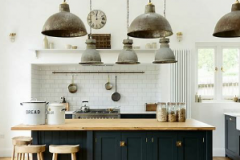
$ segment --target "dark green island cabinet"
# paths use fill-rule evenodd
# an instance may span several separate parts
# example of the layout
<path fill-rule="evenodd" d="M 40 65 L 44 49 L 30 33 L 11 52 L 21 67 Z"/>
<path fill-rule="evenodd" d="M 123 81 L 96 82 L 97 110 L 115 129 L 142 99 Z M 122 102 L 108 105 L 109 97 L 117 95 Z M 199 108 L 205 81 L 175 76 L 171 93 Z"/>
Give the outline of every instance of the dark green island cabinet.
<path fill-rule="evenodd" d="M 236 117 L 231 116 L 227 115 L 225 115 L 225 149 L 226 157 L 228 157 L 234 160 L 240 160 L 240 150 L 239 152 L 240 146 L 240 130 L 239 132 L 236 128 Z"/>
<path fill-rule="evenodd" d="M 45 160 L 49 160 L 52 158 L 52 154 L 48 150 L 48 146 L 52 144 L 55 145 L 73 145 L 80 144 L 80 151 L 77 156 L 77 160 L 212 160 L 212 131 L 216 128 L 207 124 L 194 120 L 188 120 L 184 123 L 162 123 L 158 122 L 154 119 L 119 119 L 117 120 L 66 120 L 66 124 L 57 126 L 51 126 L 47 125 L 39 126 L 28 126 L 20 125 L 12 127 L 12 130 L 29 130 L 32 132 L 33 144 L 37 145 L 46 144 L 47 149 L 44 155 Z M 58 160 L 63 160 L 70 159 L 70 155 L 60 155 Z"/>

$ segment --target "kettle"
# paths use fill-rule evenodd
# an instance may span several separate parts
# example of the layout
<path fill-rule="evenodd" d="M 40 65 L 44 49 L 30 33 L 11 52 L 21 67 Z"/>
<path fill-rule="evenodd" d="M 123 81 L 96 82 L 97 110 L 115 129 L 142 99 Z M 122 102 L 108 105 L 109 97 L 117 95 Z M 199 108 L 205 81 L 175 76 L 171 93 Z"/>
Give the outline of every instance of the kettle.
<path fill-rule="evenodd" d="M 90 111 L 90 107 L 88 105 L 88 101 L 82 101 L 82 106 L 80 110 L 85 113 L 89 112 Z"/>

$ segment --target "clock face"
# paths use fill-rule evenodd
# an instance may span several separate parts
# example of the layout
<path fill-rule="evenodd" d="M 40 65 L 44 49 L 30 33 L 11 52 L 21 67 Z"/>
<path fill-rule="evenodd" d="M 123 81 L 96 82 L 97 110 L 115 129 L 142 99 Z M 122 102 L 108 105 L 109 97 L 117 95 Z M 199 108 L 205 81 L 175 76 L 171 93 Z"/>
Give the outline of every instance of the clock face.
<path fill-rule="evenodd" d="M 88 15 L 88 16 L 87 20 L 90 27 L 94 29 L 100 29 L 104 27 L 107 21 L 107 18 L 104 12 L 100 10 L 95 10 L 91 11 Z"/>

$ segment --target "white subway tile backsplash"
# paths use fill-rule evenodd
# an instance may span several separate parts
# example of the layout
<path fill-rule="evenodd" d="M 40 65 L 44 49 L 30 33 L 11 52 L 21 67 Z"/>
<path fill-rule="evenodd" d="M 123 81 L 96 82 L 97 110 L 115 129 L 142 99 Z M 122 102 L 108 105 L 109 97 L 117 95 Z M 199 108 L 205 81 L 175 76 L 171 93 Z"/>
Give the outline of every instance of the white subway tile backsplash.
<path fill-rule="evenodd" d="M 32 97 L 36 97 L 40 100 L 44 100 L 52 102 L 59 102 L 61 101 L 60 97 L 65 96 L 70 105 L 71 110 L 75 110 L 80 107 L 83 101 L 88 100 L 91 108 L 105 108 L 121 106 L 121 110 L 126 111 L 145 111 L 145 103 L 155 103 L 160 101 L 160 94 L 161 84 L 159 84 L 160 80 L 160 71 L 159 66 L 155 65 L 146 65 L 124 66 L 120 65 L 116 66 L 89 66 L 67 65 L 58 65 L 44 66 L 32 65 Z M 74 83 L 78 85 L 78 92 L 74 94 L 69 93 L 67 88 L 70 83 L 72 83 L 72 74 L 52 74 L 53 71 L 63 71 L 102 72 L 111 71 L 124 72 L 144 71 L 146 74 L 76 74 L 74 78 Z M 121 100 L 118 102 L 113 102 L 111 98 L 112 95 L 115 91 L 115 76 L 119 77 L 118 78 L 118 91 L 121 95 Z M 108 80 L 108 75 L 110 80 L 114 87 L 113 89 L 109 91 L 105 89 L 105 85 Z"/>

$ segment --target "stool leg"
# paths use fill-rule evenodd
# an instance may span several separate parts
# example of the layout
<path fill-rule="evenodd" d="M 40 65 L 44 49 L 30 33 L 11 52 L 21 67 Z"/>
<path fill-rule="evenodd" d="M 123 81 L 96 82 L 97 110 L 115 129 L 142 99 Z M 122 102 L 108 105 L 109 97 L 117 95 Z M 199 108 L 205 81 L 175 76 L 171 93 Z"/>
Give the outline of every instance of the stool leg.
<path fill-rule="evenodd" d="M 57 153 L 53 153 L 53 157 L 52 160 L 57 160 L 58 154 Z"/>
<path fill-rule="evenodd" d="M 41 160 L 44 160 L 43 153 L 41 151 L 40 156 Z"/>
<path fill-rule="evenodd" d="M 14 160 L 15 156 L 15 146 L 13 146 L 12 159 L 13 160 Z"/>
<path fill-rule="evenodd" d="M 25 153 L 23 153 L 22 156 L 22 160 L 25 160 Z"/>
<path fill-rule="evenodd" d="M 72 153 L 71 155 L 71 159 L 74 160 L 76 160 L 76 153 Z"/>
<path fill-rule="evenodd" d="M 40 153 L 37 153 L 37 159 L 40 160 L 41 160 Z"/>
<path fill-rule="evenodd" d="M 30 153 L 30 160 L 33 160 L 33 155 L 34 154 Z"/>
<path fill-rule="evenodd" d="M 19 153 L 17 153 L 17 160 L 19 160 Z"/>

